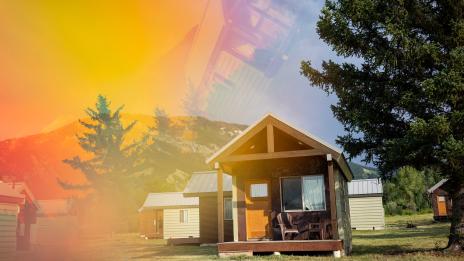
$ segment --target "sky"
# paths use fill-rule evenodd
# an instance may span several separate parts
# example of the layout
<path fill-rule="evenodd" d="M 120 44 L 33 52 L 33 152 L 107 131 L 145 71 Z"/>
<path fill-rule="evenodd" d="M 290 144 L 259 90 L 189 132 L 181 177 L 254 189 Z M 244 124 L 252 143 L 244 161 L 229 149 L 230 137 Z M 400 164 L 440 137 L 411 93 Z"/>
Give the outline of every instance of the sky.
<path fill-rule="evenodd" d="M 333 116 L 329 106 L 338 100 L 311 85 L 298 71 L 301 60 L 310 60 L 317 67 L 326 59 L 340 60 L 317 35 L 316 24 L 323 0 L 308 0 L 303 9 L 293 5 L 296 1 L 216 1 L 212 0 L 180 1 L 112 1 L 15 1 L 1 1 L 0 11 L 0 140 L 49 131 L 84 116 L 84 109 L 94 104 L 98 93 L 107 96 L 115 106 L 125 104 L 124 111 L 128 113 L 152 114 L 156 106 L 163 108 L 171 115 L 192 114 L 192 102 L 195 106 L 194 112 L 213 119 L 249 124 L 269 112 L 334 144 L 337 135 L 343 134 L 343 128 Z M 190 101 L 190 108 L 186 104 L 186 100 Z"/>

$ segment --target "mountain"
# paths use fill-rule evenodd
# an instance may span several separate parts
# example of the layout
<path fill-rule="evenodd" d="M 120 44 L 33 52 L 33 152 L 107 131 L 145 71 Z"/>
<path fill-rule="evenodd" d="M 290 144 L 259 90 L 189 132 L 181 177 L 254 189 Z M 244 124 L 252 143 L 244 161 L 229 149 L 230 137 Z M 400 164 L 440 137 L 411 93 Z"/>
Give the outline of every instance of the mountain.
<path fill-rule="evenodd" d="M 72 183 L 81 183 L 86 182 L 83 174 L 64 163 L 63 160 L 78 155 L 86 158 L 86 153 L 80 148 L 76 136 L 86 130 L 76 121 L 52 131 L 30 136 L 0 141 L 0 177 L 12 180 L 25 181 L 38 199 L 50 199 L 77 196 L 83 193 L 64 189 L 58 184 L 57 179 Z M 158 165 L 152 164 L 150 168 L 137 176 L 140 185 L 146 187 L 151 185 L 159 190 L 174 190 L 187 179 L 192 171 L 202 170 L 207 168 L 204 162 L 205 158 L 227 142 L 246 127 L 242 125 L 209 120 L 198 117 L 170 117 L 171 126 L 166 134 L 156 142 L 156 150 L 150 158 Z M 126 141 L 138 139 L 147 133 L 148 129 L 154 125 L 153 117 L 146 115 L 123 114 L 122 119 L 125 126 L 134 121 L 138 121 Z"/>
<path fill-rule="evenodd" d="M 354 179 L 364 179 L 375 178 L 379 178 L 380 176 L 377 169 L 370 167 L 364 166 L 357 163 L 351 162 L 349 162 L 349 165 L 353 173 Z"/>

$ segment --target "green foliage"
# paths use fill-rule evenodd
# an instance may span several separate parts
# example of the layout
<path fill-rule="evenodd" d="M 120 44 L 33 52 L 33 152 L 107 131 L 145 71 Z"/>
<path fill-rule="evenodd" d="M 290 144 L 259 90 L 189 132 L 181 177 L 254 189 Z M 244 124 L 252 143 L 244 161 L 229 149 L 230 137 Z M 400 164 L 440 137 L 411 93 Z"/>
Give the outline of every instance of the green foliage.
<path fill-rule="evenodd" d="M 389 215 L 413 214 L 415 213 L 427 211 L 431 207 L 429 197 L 426 190 L 440 180 L 439 174 L 435 171 L 431 169 L 427 169 L 423 171 L 419 171 L 411 167 L 407 166 L 400 169 L 396 175 L 389 181 L 385 182 L 383 187 L 384 191 L 385 212 Z"/>
<path fill-rule="evenodd" d="M 343 124 L 347 133 L 336 140 L 352 157 L 363 155 L 367 161 L 373 161 L 384 174 L 390 174 L 400 167 L 408 165 L 421 169 L 427 166 L 439 167 L 444 175 L 454 180 L 456 192 L 464 181 L 464 1 L 423 1 L 419 0 L 405 1 L 361 0 L 327 0 L 317 25 L 318 34 L 339 56 L 355 58 L 359 65 L 348 62 L 338 63 L 330 60 L 323 62 L 320 70 L 312 66 L 310 61 L 302 62 L 301 73 L 309 79 L 312 84 L 329 93 L 335 93 L 338 98 L 337 104 L 332 106 L 335 117 Z"/>
<path fill-rule="evenodd" d="M 60 182 L 65 189 L 74 189 L 85 190 L 90 194 L 86 200 L 86 204 L 93 204 L 108 215 L 112 217 L 119 217 L 122 219 L 127 216 L 123 214 L 130 209 L 133 202 L 132 185 L 130 178 L 139 168 L 141 163 L 140 155 L 143 150 L 143 141 L 131 143 L 125 142 L 126 135 L 130 132 L 136 123 L 135 121 L 127 126 L 123 126 L 120 117 L 120 113 L 122 106 L 113 112 L 110 108 L 110 104 L 106 97 L 99 95 L 95 108 L 89 108 L 85 111 L 91 120 L 79 120 L 80 124 L 87 130 L 85 132 L 77 136 L 80 147 L 91 156 L 84 159 L 79 156 L 64 160 L 65 163 L 78 170 L 85 175 L 87 183 L 83 184 L 71 184 L 61 181 Z M 83 210 L 93 209 L 87 205 Z"/>
<path fill-rule="evenodd" d="M 352 162 L 348 162 L 349 166 L 353 173 L 354 179 L 362 179 L 379 178 L 379 174 L 377 170 L 377 169 L 369 167 L 363 166 L 359 164 Z"/>
<path fill-rule="evenodd" d="M 165 110 L 159 107 L 158 106 L 155 110 L 155 116 L 154 116 L 156 129 L 159 135 L 164 135 L 169 131 L 170 127 L 170 120 L 168 115 Z"/>

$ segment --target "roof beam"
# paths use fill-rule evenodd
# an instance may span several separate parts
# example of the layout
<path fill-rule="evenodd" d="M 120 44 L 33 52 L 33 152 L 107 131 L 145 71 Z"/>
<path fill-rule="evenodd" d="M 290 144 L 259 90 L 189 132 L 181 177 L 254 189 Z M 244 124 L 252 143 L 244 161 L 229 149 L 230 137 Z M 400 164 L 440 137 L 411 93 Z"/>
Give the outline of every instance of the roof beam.
<path fill-rule="evenodd" d="M 308 150 L 304 150 L 286 151 L 279 152 L 263 153 L 248 154 L 238 155 L 232 155 L 227 157 L 222 160 L 222 162 L 238 162 L 242 161 L 263 160 L 269 159 L 286 158 L 299 157 L 316 156 L 325 155 L 325 153 L 319 150 L 313 149 Z"/>
<path fill-rule="evenodd" d="M 274 137 L 273 126 L 271 124 L 267 124 L 267 152 L 269 153 L 273 153 L 275 149 L 274 148 Z"/>

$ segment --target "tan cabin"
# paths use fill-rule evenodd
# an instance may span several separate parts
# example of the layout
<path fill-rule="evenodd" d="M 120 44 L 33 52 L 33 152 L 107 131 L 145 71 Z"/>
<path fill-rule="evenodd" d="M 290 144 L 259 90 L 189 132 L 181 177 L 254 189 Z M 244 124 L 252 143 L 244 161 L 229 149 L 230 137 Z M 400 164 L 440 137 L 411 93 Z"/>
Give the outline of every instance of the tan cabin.
<path fill-rule="evenodd" d="M 433 218 L 437 221 L 444 220 L 448 220 L 452 215 L 452 201 L 448 191 L 449 188 L 447 187 L 448 179 L 443 179 L 437 183 L 433 186 L 427 190 L 431 200 L 433 212 L 434 213 Z"/>
<path fill-rule="evenodd" d="M 140 235 L 145 238 L 156 238 L 168 240 L 168 244 L 190 244 L 199 243 L 199 201 L 197 197 L 184 197 L 182 192 L 166 192 L 164 193 L 149 193 L 146 198 L 144 203 L 139 210 L 140 224 Z"/>
<path fill-rule="evenodd" d="M 241 255 L 250 255 L 261 252 L 288 252 L 333 251 L 335 257 L 351 251 L 351 230 L 347 186 L 347 182 L 352 180 L 352 173 L 341 151 L 318 138 L 295 128 L 272 115 L 268 114 L 235 138 L 207 160 L 208 164 L 217 170 L 218 242 L 218 256 Z M 224 242 L 224 217 L 223 202 L 224 198 L 223 173 L 227 173 L 232 176 L 233 232 L 233 242 Z"/>

